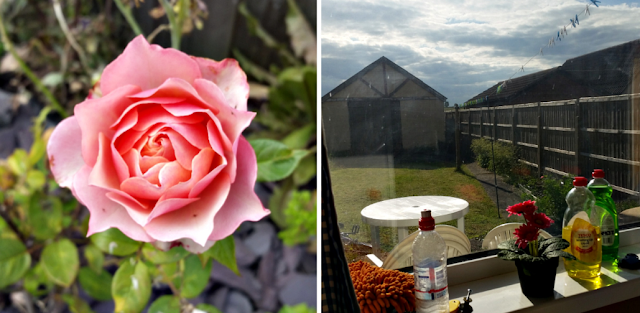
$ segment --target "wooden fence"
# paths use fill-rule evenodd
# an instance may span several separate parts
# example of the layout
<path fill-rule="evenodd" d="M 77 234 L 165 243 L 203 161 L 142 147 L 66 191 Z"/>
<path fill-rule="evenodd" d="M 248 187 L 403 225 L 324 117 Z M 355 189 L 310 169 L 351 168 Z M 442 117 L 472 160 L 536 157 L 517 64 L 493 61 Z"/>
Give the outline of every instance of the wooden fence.
<path fill-rule="evenodd" d="M 445 113 L 447 140 L 455 141 L 458 158 L 460 154 L 470 150 L 471 138 L 486 138 L 512 144 L 519 148 L 519 161 L 537 169 L 539 176 L 543 175 L 545 171 L 564 176 L 584 176 L 590 179 L 593 168 L 602 168 L 605 172 L 606 178 L 613 186 L 614 190 L 639 197 L 640 168 L 640 94 L 603 97 L 581 98 L 564 101 L 544 102 L 458 110 Z"/>

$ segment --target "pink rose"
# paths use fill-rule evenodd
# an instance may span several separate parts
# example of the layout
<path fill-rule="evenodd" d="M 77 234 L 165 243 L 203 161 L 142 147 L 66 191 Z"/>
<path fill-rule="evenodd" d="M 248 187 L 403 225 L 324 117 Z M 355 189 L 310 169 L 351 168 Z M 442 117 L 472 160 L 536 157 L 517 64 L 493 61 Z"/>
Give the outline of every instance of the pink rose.
<path fill-rule="evenodd" d="M 51 135 L 47 148 L 52 172 L 60 186 L 70 188 L 76 197 L 91 212 L 88 236 L 115 227 L 131 238 L 139 241 L 155 242 L 160 248 L 182 243 L 190 251 L 199 253 L 210 247 L 214 242 L 230 235 L 244 221 L 256 221 L 269 214 L 253 190 L 257 174 L 256 153 L 241 134 L 256 114 L 246 110 L 249 87 L 245 75 L 235 60 L 227 59 L 220 62 L 189 56 L 179 51 L 148 44 L 143 36 L 137 36 L 119 57 L 105 68 L 99 86 L 100 91 L 74 108 L 75 115 L 62 121 Z"/>

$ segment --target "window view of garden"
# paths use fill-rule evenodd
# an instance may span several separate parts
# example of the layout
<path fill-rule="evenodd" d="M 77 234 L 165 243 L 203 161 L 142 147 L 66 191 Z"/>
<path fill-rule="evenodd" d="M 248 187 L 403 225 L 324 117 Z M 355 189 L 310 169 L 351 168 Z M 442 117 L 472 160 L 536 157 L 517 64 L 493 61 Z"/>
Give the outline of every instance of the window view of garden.
<path fill-rule="evenodd" d="M 264 312 L 316 312 L 317 269 L 316 88 L 316 2 L 303 0 L 241 1 L 193 0 L 0 0 L 0 313 L 129 312 L 169 313 Z"/>
<path fill-rule="evenodd" d="M 601 168 L 612 189 L 620 227 L 640 222 L 640 79 L 640 42 L 636 26 L 618 24 L 617 18 L 625 20 L 638 13 L 638 3 L 598 3 L 574 1 L 566 3 L 506 3 L 493 5 L 463 2 L 438 7 L 396 3 L 393 7 L 381 2 L 370 3 L 365 11 L 359 3 L 326 1 L 323 5 L 322 70 L 322 115 L 323 141 L 327 148 L 334 201 L 347 261 L 383 262 L 391 250 L 408 245 L 403 240 L 418 229 L 419 209 L 446 210 L 436 224 L 453 226 L 464 233 L 468 247 L 448 256 L 465 255 L 496 248 L 494 228 L 507 223 L 524 224 L 524 217 L 508 214 L 507 207 L 526 200 L 535 201 L 538 211 L 547 214 L 554 222 L 544 231 L 560 237 L 567 204 L 565 200 L 576 175 L 592 180 L 592 171 Z M 380 29 L 393 29 L 393 36 L 381 35 Z M 468 206 L 457 209 L 456 200 L 465 200 Z M 364 19 L 377 21 L 370 25 L 357 22 Z"/>

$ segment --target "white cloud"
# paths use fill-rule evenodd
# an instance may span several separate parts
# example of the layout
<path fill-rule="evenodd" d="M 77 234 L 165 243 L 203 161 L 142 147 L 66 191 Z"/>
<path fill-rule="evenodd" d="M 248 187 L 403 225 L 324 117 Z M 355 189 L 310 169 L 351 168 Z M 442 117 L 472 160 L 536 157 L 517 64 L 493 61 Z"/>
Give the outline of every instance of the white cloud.
<path fill-rule="evenodd" d="M 383 55 L 404 68 L 449 98 L 450 102 L 461 103 L 497 82 L 508 78 L 543 47 L 545 55 L 534 58 L 525 68 L 525 74 L 561 65 L 565 60 L 618 44 L 640 38 L 640 7 L 637 1 L 630 3 L 617 0 L 601 2 L 600 7 L 590 6 L 591 15 L 580 15 L 578 28 L 567 27 L 568 35 L 554 47 L 548 49 L 545 43 L 577 14 L 581 13 L 589 2 L 548 0 L 530 1 L 497 0 L 493 1 L 456 0 L 452 1 L 386 0 L 322 0 L 322 94 L 326 93 Z"/>

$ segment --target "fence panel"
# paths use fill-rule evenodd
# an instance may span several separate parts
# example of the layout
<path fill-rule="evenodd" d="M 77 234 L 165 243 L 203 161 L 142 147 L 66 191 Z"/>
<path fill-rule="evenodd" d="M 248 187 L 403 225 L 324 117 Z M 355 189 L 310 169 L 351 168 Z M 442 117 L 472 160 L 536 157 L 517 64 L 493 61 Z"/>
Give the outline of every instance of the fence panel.
<path fill-rule="evenodd" d="M 640 124 L 640 94 L 585 98 L 560 101 L 512 105 L 493 108 L 477 108 L 460 110 L 461 124 L 461 150 L 468 150 L 471 139 L 483 137 L 516 144 L 521 162 L 559 175 L 579 175 L 590 177 L 592 170 L 597 167 L 605 170 L 607 180 L 613 185 L 615 190 L 628 194 L 638 196 L 640 176 L 640 127 L 633 124 Z M 447 119 L 454 117 L 455 112 L 447 112 Z M 455 128 L 447 127 L 447 131 L 454 131 Z"/>

